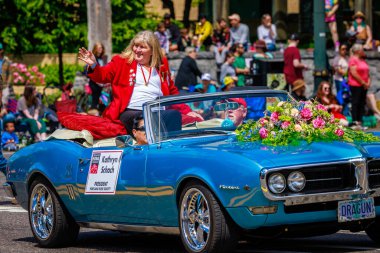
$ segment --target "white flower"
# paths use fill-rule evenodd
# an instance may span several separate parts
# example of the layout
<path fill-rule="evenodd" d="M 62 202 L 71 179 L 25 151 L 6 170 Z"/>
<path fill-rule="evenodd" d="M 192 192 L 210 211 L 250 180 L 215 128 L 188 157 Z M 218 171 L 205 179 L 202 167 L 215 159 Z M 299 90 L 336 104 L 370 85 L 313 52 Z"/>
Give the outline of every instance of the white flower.
<path fill-rule="evenodd" d="M 294 127 L 295 131 L 300 132 L 302 131 L 302 129 L 301 125 L 297 124 L 295 124 Z"/>
<path fill-rule="evenodd" d="M 296 117 L 299 115 L 299 111 L 295 108 L 291 109 L 291 114 L 290 112 L 291 116 Z"/>
<path fill-rule="evenodd" d="M 278 103 L 277 106 L 280 107 L 285 103 L 282 101 Z"/>

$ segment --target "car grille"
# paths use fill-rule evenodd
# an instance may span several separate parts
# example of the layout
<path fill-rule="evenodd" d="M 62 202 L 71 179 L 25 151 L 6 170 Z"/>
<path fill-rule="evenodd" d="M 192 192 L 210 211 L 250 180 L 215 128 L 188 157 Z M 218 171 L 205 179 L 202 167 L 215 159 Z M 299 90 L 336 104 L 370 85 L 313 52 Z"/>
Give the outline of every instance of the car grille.
<path fill-rule="evenodd" d="M 270 175 L 274 173 L 281 173 L 287 178 L 290 173 L 294 171 L 299 171 L 304 174 L 306 179 L 306 183 L 304 189 L 298 193 L 305 194 L 321 193 L 330 192 L 336 192 L 350 190 L 355 189 L 357 182 L 355 175 L 355 166 L 349 162 L 344 164 L 338 164 L 324 165 L 308 167 L 300 167 L 296 169 L 286 169 L 270 173 L 267 177 L 269 180 Z M 287 187 L 285 191 L 280 195 L 288 195 L 294 193 Z"/>
<path fill-rule="evenodd" d="M 368 175 L 369 187 L 370 189 L 379 188 L 380 186 L 380 160 L 372 160 L 374 161 L 369 161 L 367 166 L 368 168 Z"/>

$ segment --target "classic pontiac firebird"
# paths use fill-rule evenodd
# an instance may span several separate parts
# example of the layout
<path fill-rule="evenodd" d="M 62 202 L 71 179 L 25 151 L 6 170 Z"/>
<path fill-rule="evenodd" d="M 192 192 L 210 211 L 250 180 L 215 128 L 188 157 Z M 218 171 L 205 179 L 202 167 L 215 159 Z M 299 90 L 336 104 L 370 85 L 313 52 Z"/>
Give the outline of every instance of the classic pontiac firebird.
<path fill-rule="evenodd" d="M 190 252 L 231 252 L 240 234 L 267 236 L 308 236 L 334 233 L 341 229 L 366 232 L 375 242 L 380 243 L 380 225 L 377 217 L 380 213 L 380 143 L 315 142 L 296 146 L 268 147 L 259 142 L 238 142 L 234 129 L 248 119 L 258 120 L 269 106 L 279 102 L 292 100 L 286 92 L 269 90 L 246 90 L 207 94 L 193 94 L 166 97 L 144 104 L 143 114 L 148 145 L 133 145 L 130 136 L 119 136 L 113 139 L 93 141 L 86 131 L 76 132 L 62 130 L 52 135 L 48 141 L 26 147 L 11 156 L 7 169 L 7 181 L 4 186 L 9 195 L 15 196 L 20 205 L 29 212 L 30 225 L 35 238 L 41 247 L 65 246 L 76 241 L 80 226 L 110 230 L 179 234 L 186 250 Z M 203 116 L 203 120 L 194 121 L 175 110 L 177 104 L 185 104 Z"/>

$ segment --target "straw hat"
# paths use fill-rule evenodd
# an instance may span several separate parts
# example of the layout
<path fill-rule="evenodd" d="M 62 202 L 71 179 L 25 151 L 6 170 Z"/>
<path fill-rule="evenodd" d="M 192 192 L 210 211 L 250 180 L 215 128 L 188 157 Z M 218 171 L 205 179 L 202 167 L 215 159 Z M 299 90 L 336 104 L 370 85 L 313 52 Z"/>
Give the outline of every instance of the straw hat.
<path fill-rule="evenodd" d="M 304 87 L 305 87 L 305 81 L 301 79 L 296 79 L 298 80 L 294 81 L 292 89 L 292 91 L 295 91 Z"/>
<path fill-rule="evenodd" d="M 353 15 L 353 19 L 357 19 L 355 18 L 360 17 L 364 19 L 365 19 L 365 15 L 360 11 L 357 12 Z"/>

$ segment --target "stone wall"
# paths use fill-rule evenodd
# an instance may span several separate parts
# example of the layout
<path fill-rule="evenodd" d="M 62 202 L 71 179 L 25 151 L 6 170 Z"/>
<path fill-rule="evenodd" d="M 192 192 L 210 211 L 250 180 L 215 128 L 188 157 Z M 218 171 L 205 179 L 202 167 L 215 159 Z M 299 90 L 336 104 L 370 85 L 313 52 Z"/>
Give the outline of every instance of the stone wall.
<path fill-rule="evenodd" d="M 306 91 L 306 95 L 309 97 L 313 95 L 314 89 L 314 76 L 313 78 L 314 60 L 313 51 L 307 50 L 301 50 L 302 61 L 309 66 L 313 70 L 304 71 L 304 76 L 307 86 Z M 210 73 L 213 78 L 216 79 L 216 73 L 217 69 L 215 61 L 214 54 L 210 52 L 199 52 L 198 54 L 197 63 L 200 70 L 204 73 Z M 376 51 L 367 52 L 367 60 L 370 66 L 371 71 L 372 85 L 380 89 L 380 53 Z M 168 57 L 171 69 L 176 73 L 182 60 L 185 54 L 181 52 L 179 53 L 169 53 Z M 329 59 L 329 63 L 332 64 L 333 59 L 336 54 L 332 51 L 328 51 L 327 54 Z M 283 59 L 283 56 L 281 52 L 274 52 L 275 59 Z M 246 58 L 252 58 L 252 52 L 248 52 L 243 56 Z"/>

